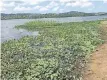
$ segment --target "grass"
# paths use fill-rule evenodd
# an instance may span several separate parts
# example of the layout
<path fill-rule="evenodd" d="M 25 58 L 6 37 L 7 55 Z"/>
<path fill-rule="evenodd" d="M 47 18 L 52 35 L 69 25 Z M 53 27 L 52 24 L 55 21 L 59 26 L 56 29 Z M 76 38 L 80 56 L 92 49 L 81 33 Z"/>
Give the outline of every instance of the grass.
<path fill-rule="evenodd" d="M 2 60 L 1 65 L 2 73 L 1 78 L 4 80 L 81 80 L 82 78 L 82 72 L 85 66 L 87 60 L 90 55 L 91 52 L 94 51 L 97 46 L 103 42 L 100 38 L 99 29 L 99 27 L 100 21 L 79 22 L 60 23 L 54 22 L 35 21 L 37 22 L 32 21 L 34 22 L 29 22 L 23 25 L 16 26 L 16 28 L 23 28 L 32 31 L 37 30 L 35 31 L 39 30 L 40 34 L 37 37 L 29 36 L 24 37 L 18 40 L 11 40 L 1 44 L 1 52 Z"/>
<path fill-rule="evenodd" d="M 34 31 L 38 29 L 39 30 L 46 28 L 53 28 L 53 27 L 61 25 L 61 23 L 58 23 L 54 21 L 31 21 L 33 22 L 28 22 L 23 25 L 17 25 L 16 27 L 17 29 L 22 28 L 26 28 L 27 30 Z"/>

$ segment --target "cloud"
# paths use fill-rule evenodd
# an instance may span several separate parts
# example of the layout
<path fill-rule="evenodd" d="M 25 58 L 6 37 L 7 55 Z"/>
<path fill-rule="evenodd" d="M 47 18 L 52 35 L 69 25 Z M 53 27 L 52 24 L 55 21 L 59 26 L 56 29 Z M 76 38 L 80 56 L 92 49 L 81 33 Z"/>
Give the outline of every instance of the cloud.
<path fill-rule="evenodd" d="M 18 6 L 14 8 L 14 11 L 29 11 L 33 9 L 29 7 L 22 7 Z"/>
<path fill-rule="evenodd" d="M 56 1 L 52 1 L 45 7 L 49 9 L 50 8 L 54 8 L 52 7 L 58 6 L 58 3 L 54 2 Z"/>
<path fill-rule="evenodd" d="M 39 8 L 39 12 L 40 11 L 44 12 L 42 11 L 47 11 L 51 9 L 54 11 L 55 11 L 59 8 L 58 7 L 59 4 L 54 1 L 50 1 L 50 3 L 45 6 L 41 6 L 35 7 L 36 9 Z"/>
<path fill-rule="evenodd" d="M 11 2 L 9 3 L 4 3 L 3 6 L 6 7 L 14 7 L 15 6 L 15 2 Z"/>
<path fill-rule="evenodd" d="M 0 12 L 5 12 L 6 10 L 6 8 L 0 8 Z"/>
<path fill-rule="evenodd" d="M 40 9 L 42 7 L 40 6 L 35 6 L 34 9 Z"/>
<path fill-rule="evenodd" d="M 14 13 L 24 11 L 24 12 L 35 13 L 35 12 L 42 13 L 46 13 L 47 11 L 47 13 L 51 12 L 49 13 L 54 12 L 66 12 L 72 10 L 74 10 L 83 11 L 82 9 L 83 9 L 84 7 L 84 11 L 85 11 L 89 10 L 90 11 L 96 10 L 94 11 L 102 11 L 102 10 L 98 8 L 97 3 L 99 4 L 101 1 L 102 7 L 105 7 L 105 5 L 102 5 L 107 3 L 107 0 L 103 0 L 96 2 L 98 1 L 92 2 L 95 0 L 0 0 L 0 11 L 5 11 L 5 13 L 9 13 L 7 12 Z M 91 8 L 95 6 L 98 10 L 94 9 Z M 81 9 L 80 8 L 81 8 L 83 8 Z"/>
<path fill-rule="evenodd" d="M 15 5 L 15 3 L 13 2 L 5 3 L 2 1 L 0 1 L 0 12 L 4 12 L 8 9 L 6 8 L 14 7 Z"/>
<path fill-rule="evenodd" d="M 88 7 L 93 5 L 92 2 L 91 2 L 87 0 L 76 0 L 78 1 L 74 1 L 70 3 L 66 3 L 66 6 L 79 7 Z"/>
<path fill-rule="evenodd" d="M 59 0 L 60 3 L 67 3 L 73 1 L 71 0 Z"/>
<path fill-rule="evenodd" d="M 27 4 L 33 5 L 38 4 L 47 0 L 21 0 Z"/>
<path fill-rule="evenodd" d="M 0 13 L 2 11 L 3 3 L 4 2 L 0 1 Z"/>
<path fill-rule="evenodd" d="M 34 9 L 38 10 L 42 12 L 44 11 L 48 11 L 49 9 L 47 7 L 41 6 L 36 6 L 31 9 L 35 10 Z"/>
<path fill-rule="evenodd" d="M 107 0 L 103 0 L 104 3 L 107 3 Z"/>
<path fill-rule="evenodd" d="M 42 9 L 41 7 L 39 11 L 45 11 L 50 10 L 48 8 L 44 7 L 42 7 Z"/>
<path fill-rule="evenodd" d="M 64 11 L 64 9 L 59 9 L 59 13 L 63 13 Z"/>
<path fill-rule="evenodd" d="M 0 7 L 4 6 L 3 5 L 3 2 L 1 0 L 0 2 Z"/>
<path fill-rule="evenodd" d="M 5 12 L 6 10 L 6 8 L 4 8 L 4 4 L 3 1 L 0 1 L 0 12 Z"/>
<path fill-rule="evenodd" d="M 66 3 L 70 3 L 74 1 L 75 0 L 59 0 L 59 2 L 61 5 L 65 5 Z"/>
<path fill-rule="evenodd" d="M 54 8 L 53 7 L 52 11 L 57 11 L 59 8 L 59 6 Z"/>

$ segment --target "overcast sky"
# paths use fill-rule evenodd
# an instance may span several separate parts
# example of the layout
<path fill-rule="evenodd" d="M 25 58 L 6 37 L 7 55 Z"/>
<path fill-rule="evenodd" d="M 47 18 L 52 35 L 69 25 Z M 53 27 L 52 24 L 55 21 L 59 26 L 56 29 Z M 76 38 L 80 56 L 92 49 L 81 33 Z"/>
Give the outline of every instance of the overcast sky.
<path fill-rule="evenodd" d="M 107 12 L 107 0 L 2 0 L 2 1 L 0 0 L 0 12 L 7 13 L 58 13 L 72 11 L 88 12 Z"/>

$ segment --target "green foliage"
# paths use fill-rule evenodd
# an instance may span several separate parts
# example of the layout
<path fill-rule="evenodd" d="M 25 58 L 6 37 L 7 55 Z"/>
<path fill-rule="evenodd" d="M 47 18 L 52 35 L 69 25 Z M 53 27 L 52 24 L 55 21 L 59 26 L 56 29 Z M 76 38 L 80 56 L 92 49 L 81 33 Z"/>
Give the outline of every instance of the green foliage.
<path fill-rule="evenodd" d="M 23 13 L 11 14 L 7 14 L 1 13 L 1 18 L 2 20 L 7 19 L 31 19 L 44 18 L 55 18 L 68 17 L 73 17 L 86 16 L 102 16 L 107 15 L 107 13 L 87 13 L 75 11 L 69 11 L 71 12 L 60 13 L 56 14 L 58 13 L 50 13 L 42 14 L 38 14 L 34 13 L 36 14 L 32 13 Z"/>
<path fill-rule="evenodd" d="M 61 24 L 62 23 L 58 23 L 54 21 L 41 21 L 37 20 L 39 21 L 33 21 L 23 24 L 25 25 L 19 25 L 15 27 L 19 29 L 22 28 L 27 28 L 29 30 L 33 30 L 31 31 L 38 30 L 45 28 L 45 29 L 48 28 L 54 28 L 56 26 L 60 26 Z"/>
<path fill-rule="evenodd" d="M 23 28 L 29 30 L 37 30 L 38 28 L 42 28 L 40 29 L 39 30 L 40 34 L 36 37 L 32 36 L 27 36 L 22 38 L 18 40 L 13 40 L 5 42 L 1 44 L 1 52 L 2 60 L 1 65 L 2 73 L 1 78 L 4 80 L 81 80 L 82 75 L 82 71 L 85 65 L 87 59 L 90 54 L 95 48 L 99 43 L 100 45 L 102 41 L 99 37 L 99 33 L 98 32 L 99 28 L 98 26 L 100 22 L 99 21 L 89 22 L 82 22 L 64 23 L 48 22 L 44 22 L 39 21 L 35 22 L 31 22 L 27 23 L 24 25 L 17 26 L 17 28 Z"/>

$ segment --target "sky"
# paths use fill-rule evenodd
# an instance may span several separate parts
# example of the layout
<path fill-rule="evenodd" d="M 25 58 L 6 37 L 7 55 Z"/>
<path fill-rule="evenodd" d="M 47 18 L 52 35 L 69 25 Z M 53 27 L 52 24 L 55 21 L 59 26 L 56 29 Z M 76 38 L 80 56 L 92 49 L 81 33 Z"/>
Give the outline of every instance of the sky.
<path fill-rule="evenodd" d="M 87 12 L 87 13 L 94 12 L 107 12 L 107 0 L 0 0 L 0 12 L 3 13 L 60 13 L 72 11 Z"/>

